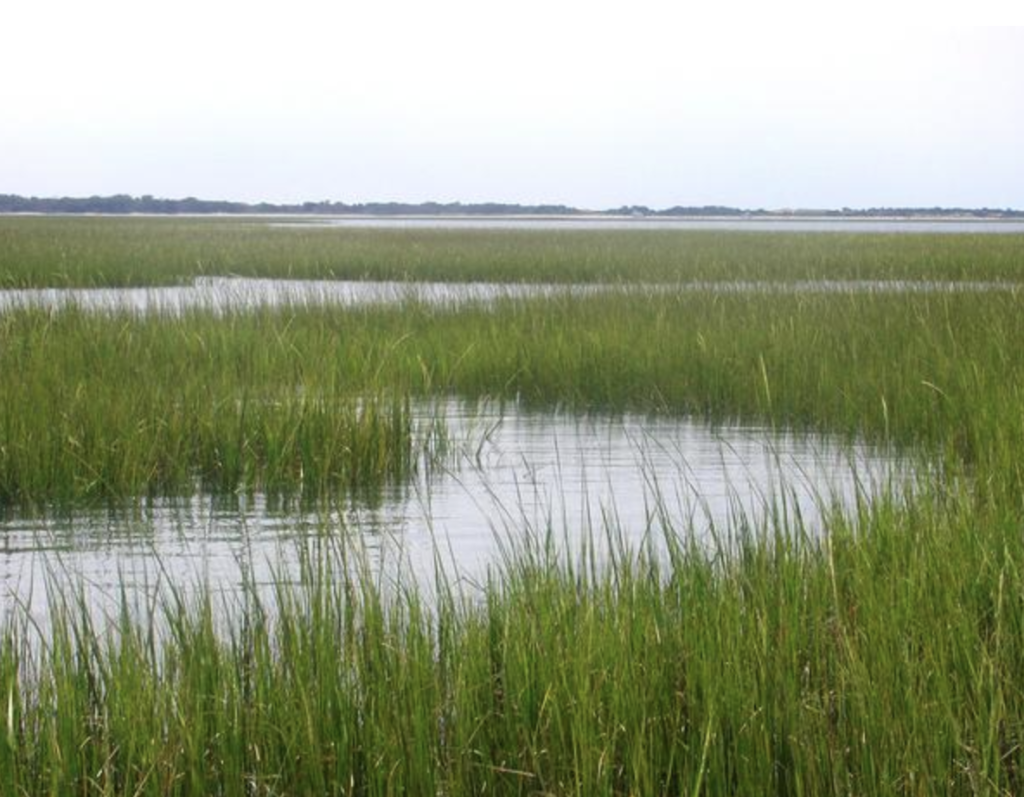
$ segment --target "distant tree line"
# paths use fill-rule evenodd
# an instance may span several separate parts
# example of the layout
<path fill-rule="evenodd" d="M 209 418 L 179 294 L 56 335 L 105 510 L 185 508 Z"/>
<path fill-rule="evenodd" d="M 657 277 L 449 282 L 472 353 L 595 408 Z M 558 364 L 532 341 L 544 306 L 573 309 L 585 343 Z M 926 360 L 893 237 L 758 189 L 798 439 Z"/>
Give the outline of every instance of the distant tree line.
<path fill-rule="evenodd" d="M 189 197 L 178 199 L 157 198 L 149 195 L 134 197 L 127 195 L 47 198 L 0 194 L 0 213 L 114 214 L 270 214 L 363 215 L 574 215 L 582 212 L 564 204 L 523 205 L 504 203 L 445 203 L 433 202 L 415 203 L 385 202 L 352 204 L 330 201 L 312 201 L 288 204 L 206 200 Z"/>
<path fill-rule="evenodd" d="M 897 217 L 946 217 L 990 219 L 1024 219 L 1024 210 L 987 208 L 955 208 L 933 207 L 896 208 L 892 207 L 782 210 L 746 209 L 717 205 L 691 206 L 675 206 L 663 209 L 654 209 L 641 205 L 629 205 L 598 211 L 584 210 L 561 204 L 526 205 L 509 203 L 372 202 L 351 204 L 326 200 L 287 204 L 207 200 L 190 197 L 178 199 L 157 198 L 150 195 L 135 197 L 128 195 L 47 198 L 0 194 L 0 213 L 107 214 L 290 214 L 325 215 L 420 216 L 468 215 L 547 216 L 600 215 L 638 217 L 729 217 L 766 218 L 819 217 L 866 218 Z"/>
<path fill-rule="evenodd" d="M 638 217 L 714 217 L 771 219 L 798 218 L 891 218 L 895 217 L 924 218 L 936 217 L 994 219 L 1024 219 L 1024 210 L 1013 209 L 942 207 L 879 207 L 855 209 L 846 207 L 839 209 L 747 209 L 718 205 L 690 206 L 674 206 L 663 209 L 654 209 L 640 205 L 629 205 L 601 212 L 603 214 Z"/>

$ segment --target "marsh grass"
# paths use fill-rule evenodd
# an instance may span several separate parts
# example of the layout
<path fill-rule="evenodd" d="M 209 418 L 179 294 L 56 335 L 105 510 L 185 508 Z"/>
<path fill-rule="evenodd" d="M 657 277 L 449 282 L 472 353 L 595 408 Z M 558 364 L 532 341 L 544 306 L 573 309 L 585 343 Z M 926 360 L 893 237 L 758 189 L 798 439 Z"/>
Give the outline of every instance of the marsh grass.
<path fill-rule="evenodd" d="M 719 232 L 713 231 L 622 231 L 379 230 L 302 227 L 287 230 L 257 219 L 28 218 L 0 217 L 0 288 L 135 286 L 183 284 L 199 276 L 234 275 L 254 277 L 465 282 L 469 281 L 576 283 L 835 280 L 1022 281 L 1021 235 L 924 235 Z"/>
<path fill-rule="evenodd" d="M 0 788 L 4 794 L 908 794 L 1020 794 L 1024 761 L 1024 479 L 1024 326 L 1020 293 L 572 296 L 439 310 L 414 303 L 356 311 L 287 307 L 216 316 L 199 310 L 177 317 L 20 310 L 0 318 L 0 495 L 11 505 L 182 488 L 201 474 L 213 488 L 294 484 L 296 463 L 350 480 L 337 451 L 367 450 L 357 463 L 406 456 L 404 415 L 406 396 L 494 396 L 532 404 L 696 414 L 714 422 L 736 418 L 884 441 L 919 456 L 929 479 L 911 494 L 863 502 L 854 514 L 830 516 L 824 537 L 809 536 L 784 505 L 760 522 L 738 512 L 709 549 L 685 529 L 666 530 L 663 557 L 621 547 L 601 566 L 551 555 L 551 526 L 508 548 L 479 597 L 467 601 L 439 564 L 436 595 L 380 582 L 345 536 L 317 540 L 299 583 L 280 578 L 272 603 L 252 588 L 225 609 L 209 588 L 161 595 L 140 616 L 128 605 L 101 631 L 72 583 L 52 582 L 49 632 L 15 610 L 0 633 Z M 590 280 L 822 278 L 1020 280 L 1020 239 L 1007 237 L 596 236 L 351 235 L 334 231 L 297 231 L 284 245 L 267 230 L 203 222 L 152 228 L 145 224 L 2 220 L 6 284 L 178 279 L 199 270 L 350 275 Z M 369 408 L 373 422 L 361 448 L 338 430 Z"/>
<path fill-rule="evenodd" d="M 434 432 L 413 429 L 408 403 L 412 396 L 490 397 L 577 410 L 633 410 L 692 415 L 714 422 L 765 420 L 785 428 L 868 438 L 917 452 L 954 470 L 998 472 L 1001 478 L 975 480 L 980 490 L 1016 489 L 1022 472 L 1014 452 L 1024 433 L 1020 404 L 1024 366 L 1022 295 L 1015 292 L 911 294 L 642 294 L 612 291 L 599 294 L 506 299 L 443 308 L 409 299 L 393 306 L 340 309 L 306 304 L 224 311 L 195 308 L 180 314 L 91 313 L 72 307 L 59 311 L 24 309 L 0 315 L 0 371 L 19 377 L 0 381 L 0 502 L 13 505 L 205 490 L 251 490 L 327 496 L 340 487 L 379 484 L 408 472 Z"/>
<path fill-rule="evenodd" d="M 276 318 L 273 328 L 261 328 L 259 317 L 241 320 L 201 311 L 189 316 L 158 315 L 144 320 L 127 312 L 100 316 L 71 307 L 58 312 L 36 309 L 13 312 L 0 318 L 0 371 L 18 376 L 0 382 L 0 505 L 30 509 L 82 501 L 125 501 L 153 495 L 188 495 L 195 491 L 267 493 L 329 499 L 332 494 L 376 489 L 411 473 L 428 438 L 414 430 L 407 396 L 365 378 L 357 385 L 346 384 L 310 356 L 335 356 L 329 350 L 301 351 L 287 336 L 288 318 Z"/>
<path fill-rule="evenodd" d="M 1019 528 L 944 506 L 935 495 L 910 508 L 884 502 L 863 506 L 857 518 L 836 518 L 824 545 L 771 522 L 739 524 L 718 551 L 695 545 L 683 529 L 667 538 L 668 559 L 620 547 L 604 565 L 555 556 L 548 529 L 519 543 L 496 567 L 482 593 L 469 599 L 442 576 L 435 594 L 378 581 L 351 538 L 324 538 L 306 548 L 302 580 L 280 580 L 269 597 L 253 587 L 229 600 L 203 589 L 151 598 L 141 618 L 128 599 L 102 632 L 72 584 L 52 585 L 52 631 L 40 640 L 26 619 L 9 619 L 0 654 L 5 710 L 0 770 L 5 790 L 15 794 L 454 794 L 1016 793 L 1021 776 L 1019 664 L 1024 638 Z M 592 531 L 617 539 L 613 528 Z"/>

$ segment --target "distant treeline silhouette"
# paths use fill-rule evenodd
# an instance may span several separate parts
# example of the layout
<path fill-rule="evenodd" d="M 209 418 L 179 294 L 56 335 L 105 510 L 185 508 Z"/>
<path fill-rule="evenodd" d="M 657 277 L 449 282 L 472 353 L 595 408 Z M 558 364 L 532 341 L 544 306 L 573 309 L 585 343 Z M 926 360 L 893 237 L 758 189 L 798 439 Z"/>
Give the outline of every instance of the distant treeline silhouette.
<path fill-rule="evenodd" d="M 719 205 L 683 206 L 655 209 L 641 205 L 629 205 L 603 210 L 586 210 L 559 204 L 530 205 L 488 202 L 484 203 L 438 202 L 409 203 L 392 202 L 349 203 L 330 201 L 310 201 L 299 203 L 251 203 L 221 200 L 207 200 L 190 197 L 175 199 L 124 195 L 77 197 L 29 197 L 0 193 L 0 213 L 109 214 L 269 214 L 412 216 L 476 215 L 545 216 L 603 215 L 638 217 L 739 217 L 764 218 L 821 217 L 873 218 L 890 217 L 946 217 L 995 219 L 1024 218 L 1024 210 L 988 208 L 915 207 L 911 208 L 889 207 L 825 209 L 745 209 Z"/>

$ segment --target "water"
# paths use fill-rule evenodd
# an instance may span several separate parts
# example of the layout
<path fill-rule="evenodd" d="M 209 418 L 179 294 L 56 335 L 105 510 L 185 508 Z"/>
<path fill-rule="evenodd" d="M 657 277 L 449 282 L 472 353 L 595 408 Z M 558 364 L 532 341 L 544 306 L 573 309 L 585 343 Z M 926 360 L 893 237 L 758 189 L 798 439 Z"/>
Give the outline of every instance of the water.
<path fill-rule="evenodd" d="M 275 506 L 263 496 L 224 499 L 201 495 L 187 500 L 154 500 L 135 513 L 80 511 L 68 517 L 8 518 L 0 523 L 0 621 L 20 606 L 45 626 L 46 583 L 79 585 L 92 605 L 113 612 L 122 590 L 140 601 L 170 584 L 186 593 L 201 585 L 234 597 L 247 577 L 266 591 L 274 580 L 297 578 L 300 554 L 311 540 L 349 535 L 361 541 L 375 573 L 386 582 L 408 577 L 428 586 L 440 551 L 453 577 L 473 589 L 507 549 L 549 532 L 568 555 L 577 556 L 586 542 L 595 544 L 600 559 L 610 529 L 629 546 L 658 545 L 666 532 L 691 534 L 706 545 L 739 514 L 755 522 L 778 508 L 803 519 L 810 534 L 820 529 L 822 507 L 833 503 L 848 508 L 882 488 L 893 471 L 893 462 L 863 446 L 838 446 L 823 439 L 773 433 L 757 426 L 710 429 L 700 424 L 670 419 L 527 412 L 516 406 L 469 406 L 453 402 L 442 409 L 452 437 L 452 452 L 444 468 L 423 468 L 414 483 L 389 490 L 373 503 L 353 499 L 327 512 L 300 512 Z M 0 310 L 30 304 L 56 308 L 71 302 L 89 310 L 181 311 L 191 307 L 242 308 L 278 303 L 381 304 L 411 299 L 444 307 L 465 302 L 623 290 L 640 292 L 701 291 L 711 292 L 970 291 L 1016 290 L 1002 283 L 816 282 L 786 284 L 751 282 L 695 283 L 675 286 L 529 285 L 263 280 L 205 277 L 188 286 L 144 289 L 0 291 Z M 429 423 L 435 409 L 423 406 L 420 422 Z"/>
<path fill-rule="evenodd" d="M 604 292 L 645 295 L 700 292 L 709 293 L 803 293 L 935 293 L 1012 292 L 1021 289 L 1018 283 L 992 281 L 824 280 L 784 282 L 764 281 L 699 281 L 674 284 L 581 284 L 465 282 L 461 283 L 374 281 L 261 279 L 236 277 L 203 277 L 186 286 L 131 288 L 64 289 L 58 288 L 0 290 L 0 312 L 26 306 L 53 308 L 73 305 L 86 310 L 180 313 L 191 308 L 207 308 L 217 311 L 250 309 L 261 306 L 298 305 L 332 305 L 350 307 L 415 301 L 437 307 L 453 308 L 470 302 L 491 303 L 505 299 L 592 295 Z"/>
<path fill-rule="evenodd" d="M 585 231 L 615 230 L 702 230 L 772 232 L 879 233 L 1024 234 L 1024 221 L 989 219 L 880 219 L 792 218 L 765 219 L 753 218 L 654 218 L 580 217 L 474 217 L 444 216 L 428 217 L 356 216 L 336 218 L 296 218 L 270 223 L 278 227 L 292 227 L 321 226 L 347 228 L 400 229 L 558 230 Z"/>
<path fill-rule="evenodd" d="M 379 281 L 305 280 L 229 277 L 200 277 L 188 285 L 138 288 L 56 288 L 0 290 L 0 311 L 27 306 L 54 308 L 73 305 L 83 309 L 105 311 L 119 310 L 178 313 L 193 308 L 207 308 L 215 310 L 250 309 L 260 306 L 326 304 L 352 307 L 416 301 L 438 307 L 453 306 L 470 302 L 492 302 L 503 298 L 516 299 L 572 294 L 581 295 L 609 289 L 607 286 L 555 284 L 459 283 Z"/>
<path fill-rule="evenodd" d="M 438 553 L 452 581 L 474 591 L 505 552 L 549 534 L 562 555 L 576 557 L 591 544 L 598 560 L 607 555 L 609 532 L 632 549 L 662 550 L 666 533 L 684 535 L 711 547 L 739 516 L 756 523 L 779 512 L 801 520 L 806 534 L 820 533 L 823 510 L 838 506 L 852 511 L 860 498 L 870 500 L 904 472 L 894 459 L 863 445 L 840 445 L 825 438 L 776 433 L 757 426 L 712 427 L 692 421 L 632 415 L 590 415 L 527 411 L 515 405 L 449 403 L 441 407 L 452 441 L 443 467 L 422 467 L 413 483 L 391 488 L 375 501 L 352 499 L 327 511 L 307 512 L 276 506 L 264 496 L 216 498 L 205 494 L 183 500 L 156 500 L 136 512 L 83 511 L 64 517 L 12 517 L 0 522 L 0 621 L 17 606 L 27 609 L 42 627 L 46 625 L 45 583 L 77 585 L 100 612 L 115 612 L 122 590 L 134 601 L 143 601 L 170 585 L 186 594 L 202 585 L 230 599 L 237 598 L 246 577 L 269 597 L 273 581 L 298 579 L 300 554 L 311 541 L 349 535 L 361 543 L 373 574 L 385 584 L 413 580 L 429 591 Z M 431 423 L 439 409 L 425 404 L 418 409 L 420 425 Z"/>

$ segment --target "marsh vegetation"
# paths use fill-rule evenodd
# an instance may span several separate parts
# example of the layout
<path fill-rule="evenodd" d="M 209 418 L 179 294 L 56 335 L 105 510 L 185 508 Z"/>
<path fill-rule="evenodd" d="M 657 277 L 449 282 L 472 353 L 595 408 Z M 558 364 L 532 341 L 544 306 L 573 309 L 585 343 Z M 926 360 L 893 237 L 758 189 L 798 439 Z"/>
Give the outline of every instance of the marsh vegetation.
<path fill-rule="evenodd" d="M 100 628 L 79 586 L 55 575 L 47 581 L 48 625 L 37 626 L 28 612 L 9 611 L 0 634 L 0 792 L 15 794 L 460 794 L 1019 793 L 1024 779 L 1024 472 L 1019 457 L 1024 435 L 1024 243 L 1019 236 L 956 236 L 284 230 L 238 221 L 0 219 L 0 283 L 10 288 L 173 284 L 209 275 L 672 286 L 712 282 L 893 281 L 1000 283 L 996 291 L 803 291 L 615 290 L 436 304 L 409 299 L 390 306 L 341 307 L 300 302 L 225 311 L 196 308 L 176 313 L 21 307 L 0 312 L 0 503 L 4 512 L 45 515 L 81 506 L 130 507 L 155 496 L 218 493 L 332 505 L 401 481 L 443 450 L 444 423 L 416 425 L 408 408 L 417 400 L 488 397 L 527 407 L 745 423 L 897 449 L 923 474 L 912 487 L 827 513 L 822 534 L 808 534 L 798 513 L 738 514 L 709 540 L 698 522 L 661 527 L 657 544 L 633 546 L 612 522 L 593 522 L 584 533 L 605 542 L 609 558 L 559 556 L 560 520 L 510 539 L 479 590 L 467 593 L 445 565 L 442 541 L 430 595 L 399 578 L 384 584 L 356 537 L 332 528 L 301 543 L 300 576 L 223 595 L 211 584 L 155 589 L 142 609 L 127 597 Z"/>

